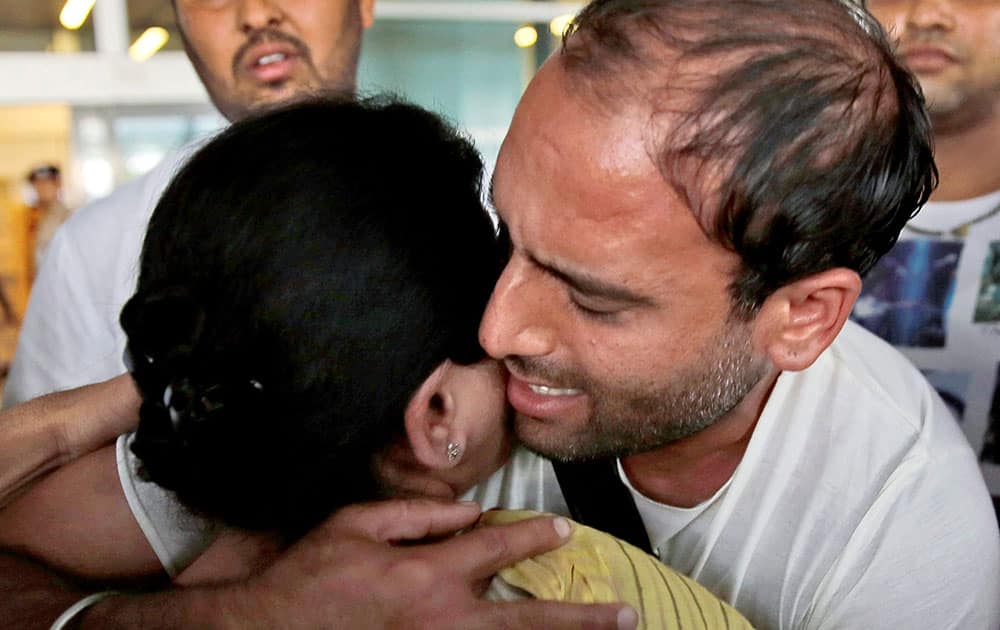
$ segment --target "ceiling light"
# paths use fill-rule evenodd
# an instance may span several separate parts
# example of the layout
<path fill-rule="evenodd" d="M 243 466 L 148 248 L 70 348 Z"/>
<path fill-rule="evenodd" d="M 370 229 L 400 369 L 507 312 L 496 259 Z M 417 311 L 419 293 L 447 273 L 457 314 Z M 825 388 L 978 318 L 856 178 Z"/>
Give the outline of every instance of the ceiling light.
<path fill-rule="evenodd" d="M 134 60 L 138 62 L 143 62 L 150 58 L 164 46 L 169 39 L 169 34 L 167 30 L 161 27 L 155 26 L 147 29 L 141 34 L 129 48 L 129 56 Z"/>
<path fill-rule="evenodd" d="M 521 48 L 529 48 L 535 45 L 538 39 L 538 34 L 536 29 L 533 26 L 527 25 L 518 28 L 514 35 L 514 41 L 517 46 Z"/>
<path fill-rule="evenodd" d="M 79 29 L 87 19 L 97 0 L 67 0 L 59 15 L 60 24 L 65 28 L 71 30 Z"/>

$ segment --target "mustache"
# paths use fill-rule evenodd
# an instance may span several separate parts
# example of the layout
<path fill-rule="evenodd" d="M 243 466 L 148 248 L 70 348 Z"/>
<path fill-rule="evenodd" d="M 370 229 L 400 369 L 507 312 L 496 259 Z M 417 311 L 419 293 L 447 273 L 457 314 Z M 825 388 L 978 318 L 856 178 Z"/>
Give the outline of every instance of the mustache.
<path fill-rule="evenodd" d="M 561 368 L 547 361 L 534 357 L 509 356 L 504 359 L 508 370 L 514 372 L 523 377 L 536 378 L 567 387 L 580 387 L 587 385 L 587 379 L 572 370 Z"/>
<path fill-rule="evenodd" d="M 253 31 L 234 55 L 232 67 L 234 75 L 238 73 L 240 68 L 245 64 L 245 59 L 250 50 L 257 45 L 268 42 L 279 42 L 287 44 L 294 48 L 298 56 L 302 57 L 304 61 L 311 64 L 311 52 L 308 46 L 298 38 L 273 28 L 269 27 Z"/>
<path fill-rule="evenodd" d="M 913 30 L 898 38 L 896 49 L 918 46 L 929 46 L 943 49 L 947 51 L 951 54 L 958 54 L 954 45 L 946 35 L 930 30 L 925 30 L 919 31 Z"/>

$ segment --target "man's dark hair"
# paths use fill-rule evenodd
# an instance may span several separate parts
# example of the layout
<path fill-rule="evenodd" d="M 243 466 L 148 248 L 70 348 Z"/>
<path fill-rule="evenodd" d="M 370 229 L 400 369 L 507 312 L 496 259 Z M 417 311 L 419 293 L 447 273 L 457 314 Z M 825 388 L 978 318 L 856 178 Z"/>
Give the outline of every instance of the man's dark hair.
<path fill-rule="evenodd" d="M 26 178 L 28 182 L 34 183 L 33 182 L 41 180 L 55 179 L 60 177 L 60 169 L 56 166 L 52 164 L 44 164 L 35 167 L 30 170 Z"/>
<path fill-rule="evenodd" d="M 735 314 L 749 319 L 772 292 L 790 282 L 833 267 L 847 267 L 864 275 L 895 242 L 904 224 L 927 200 L 936 183 L 929 124 L 917 82 L 895 59 L 882 27 L 861 7 L 845 0 L 595 0 L 583 10 L 565 41 L 560 60 L 571 77 L 604 109 L 637 104 L 649 111 L 649 152 L 667 181 L 683 196 L 708 236 L 739 254 L 743 263 L 731 286 Z"/>
<path fill-rule="evenodd" d="M 140 424 L 133 448 L 149 478 L 176 493 L 187 506 L 236 526 L 300 534 L 341 505 L 378 496 L 379 486 L 371 466 L 372 454 L 402 435 L 404 410 L 413 392 L 446 358 L 465 365 L 485 357 L 477 338 L 478 324 L 500 269 L 493 225 L 481 202 L 481 160 L 473 146 L 435 115 L 414 106 L 388 100 L 346 101 L 320 100 L 291 106 L 235 124 L 196 153 L 176 176 L 155 208 L 143 247 L 137 291 L 121 312 L 134 376 L 143 394 Z"/>

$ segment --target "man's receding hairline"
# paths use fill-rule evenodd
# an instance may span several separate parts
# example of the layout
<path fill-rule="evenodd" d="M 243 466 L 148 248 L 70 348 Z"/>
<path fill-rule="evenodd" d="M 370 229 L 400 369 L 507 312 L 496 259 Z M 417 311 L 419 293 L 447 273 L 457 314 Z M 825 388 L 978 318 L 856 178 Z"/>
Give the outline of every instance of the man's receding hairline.
<path fill-rule="evenodd" d="M 650 114 L 650 155 L 668 183 L 684 197 L 709 239 L 729 246 L 749 262 L 733 287 L 734 304 L 749 313 L 778 285 L 815 266 L 797 256 L 794 267 L 761 254 L 755 218 L 769 225 L 772 216 L 766 211 L 748 211 L 736 173 L 745 171 L 760 181 L 761 167 L 792 158 L 807 160 L 781 181 L 794 181 L 797 172 L 851 170 L 843 160 L 864 144 L 867 131 L 891 134 L 894 120 L 909 94 L 881 26 L 848 0 L 815 0 L 798 9 L 781 2 L 746 0 L 730 3 L 720 0 L 597 0 L 584 9 L 575 28 L 564 39 L 558 58 L 569 83 L 567 90 L 592 109 L 620 116 L 623 106 L 642 107 Z M 808 95 L 780 139 L 764 136 L 762 148 L 756 149 L 758 134 L 768 132 L 775 115 L 782 117 L 782 108 L 768 104 L 767 96 L 776 90 L 785 95 L 804 88 Z M 858 246 L 833 243 L 836 255 L 847 257 L 862 268 L 886 239 L 878 235 Z M 723 175 L 718 190 L 701 190 L 705 181 L 688 170 L 684 162 L 735 171 Z M 803 201 L 777 215 L 797 231 L 812 202 Z M 837 134 L 814 135 L 831 124 L 844 127 Z M 766 202 L 787 208 L 774 194 Z M 762 183 L 751 191 L 767 195 L 767 187 Z M 740 129 L 745 126 L 749 135 L 742 139 Z M 819 256 L 827 261 L 833 254 Z"/>
<path fill-rule="evenodd" d="M 771 47 L 775 50 L 781 50 L 782 44 L 758 44 L 756 48 L 738 52 L 706 51 L 696 44 L 686 51 L 679 43 L 666 41 L 650 28 L 634 29 L 628 33 L 630 45 L 626 51 L 617 50 L 611 51 L 605 46 L 588 41 L 593 37 L 587 28 L 577 26 L 564 38 L 556 57 L 567 76 L 580 80 L 594 95 L 604 102 L 602 106 L 606 108 L 637 99 L 651 102 L 655 96 L 651 94 L 669 83 L 673 90 L 678 69 L 683 70 L 700 61 L 724 60 L 724 64 L 714 73 L 714 77 L 724 77 L 752 58 L 757 49 Z M 819 26 L 801 34 L 838 46 L 859 64 L 871 61 L 870 53 L 877 47 L 868 26 L 857 17 L 858 8 L 853 0 L 835 0 L 844 8 L 844 20 L 853 22 L 859 33 L 850 33 L 850 27 Z M 650 73 L 659 78 L 655 86 L 647 80 L 635 81 L 637 73 Z M 799 29 L 794 25 L 787 25 L 779 30 L 787 35 L 795 35 Z M 674 28 L 688 28 L 688 26 L 662 25 L 663 32 L 674 34 Z M 666 67 L 676 76 L 668 82 L 662 73 Z M 689 90 L 694 93 L 705 91 L 703 86 Z M 705 76 L 705 72 L 695 72 L 689 76 Z M 628 73 L 616 72 L 621 67 L 628 68 Z M 632 98 L 619 98 L 630 93 Z M 584 103 L 591 99 L 579 99 Z"/>
<path fill-rule="evenodd" d="M 754 58 L 761 48 L 770 48 L 776 53 L 789 50 L 789 43 L 746 45 L 712 50 L 696 44 L 686 49 L 680 44 L 656 36 L 662 32 L 652 27 L 629 30 L 629 47 L 610 51 L 606 45 L 589 41 L 594 37 L 585 25 L 571 31 L 564 40 L 556 57 L 565 75 L 562 79 L 568 94 L 589 110 L 605 116 L 621 115 L 628 107 L 637 107 L 648 112 L 651 131 L 656 117 L 676 114 L 680 122 L 696 113 L 725 112 L 727 106 L 707 102 L 714 89 L 730 78 Z M 891 117 L 898 111 L 899 103 L 886 67 L 879 58 L 878 35 L 870 29 L 879 27 L 871 16 L 866 22 L 855 0 L 835 0 L 843 9 L 845 22 L 852 22 L 853 26 L 820 26 L 804 30 L 797 24 L 781 26 L 778 30 L 793 38 L 804 37 L 837 46 L 860 69 L 866 69 L 864 82 L 860 84 L 853 110 L 860 103 L 872 104 L 871 119 Z M 710 84 L 678 84 L 677 78 L 684 77 L 704 77 L 707 73 L 690 71 L 694 64 L 719 62 L 718 70 L 713 72 Z M 855 112 L 849 115 L 853 124 L 863 126 L 864 112 Z M 663 32 L 671 33 L 675 27 L 671 24 L 659 25 Z M 657 163 L 656 147 L 651 146 L 650 156 Z M 672 93 L 669 104 L 663 101 L 667 89 Z M 846 73 L 846 68 L 833 66 L 841 76 Z M 695 17 L 696 21 L 713 19 L 711 17 Z M 844 143 L 851 145 L 852 138 L 845 138 Z M 615 71 L 625 67 L 629 72 Z"/>

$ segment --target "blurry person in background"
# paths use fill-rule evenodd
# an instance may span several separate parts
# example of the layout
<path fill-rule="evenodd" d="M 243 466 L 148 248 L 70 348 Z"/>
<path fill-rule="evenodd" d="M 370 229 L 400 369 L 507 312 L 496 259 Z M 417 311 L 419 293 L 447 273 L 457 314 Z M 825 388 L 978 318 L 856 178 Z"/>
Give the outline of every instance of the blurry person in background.
<path fill-rule="evenodd" d="M 905 226 L 899 241 L 868 277 L 852 317 L 902 350 L 929 378 L 939 390 L 960 399 L 961 423 L 974 449 L 983 446 L 990 431 L 991 403 L 997 394 L 1000 359 L 1000 292 L 995 290 L 994 271 L 1000 262 L 1000 0 L 869 0 L 870 9 L 896 41 L 898 56 L 917 78 L 924 92 L 932 127 L 940 183 L 927 205 Z M 984 473 L 993 496 L 1000 495 L 1000 460 L 995 449 L 981 449 Z"/>
<path fill-rule="evenodd" d="M 7 406 L 44 394 L 106 379 L 126 371 L 123 359 L 125 339 L 118 323 L 119 311 L 135 288 L 140 246 L 150 214 L 167 182 L 200 143 L 194 143 L 169 156 L 151 172 L 119 188 L 111 195 L 77 211 L 52 241 L 45 265 L 38 271 L 2 402 Z M 363 31 L 374 22 L 374 0 L 228 0 L 220 3 L 201 0 L 173 0 L 173 6 L 186 51 L 217 109 L 232 122 L 260 107 L 278 104 L 315 92 L 353 92 Z"/>
<path fill-rule="evenodd" d="M 62 182 L 60 170 L 57 166 L 50 164 L 34 167 L 26 177 L 32 192 L 28 205 L 30 209 L 28 220 L 28 262 L 29 278 L 34 278 L 41 265 L 45 252 L 56 231 L 70 217 L 70 211 L 62 201 Z"/>

